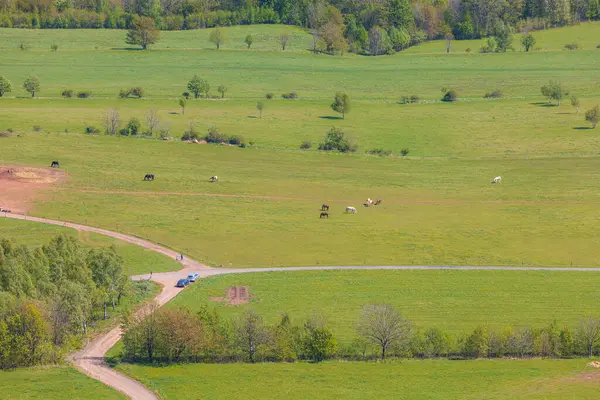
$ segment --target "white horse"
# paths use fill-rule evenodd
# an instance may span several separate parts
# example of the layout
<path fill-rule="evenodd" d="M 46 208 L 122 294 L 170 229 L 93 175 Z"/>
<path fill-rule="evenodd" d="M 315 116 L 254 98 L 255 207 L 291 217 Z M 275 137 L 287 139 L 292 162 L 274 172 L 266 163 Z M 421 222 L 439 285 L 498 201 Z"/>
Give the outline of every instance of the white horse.
<path fill-rule="evenodd" d="M 354 207 L 349 206 L 347 207 L 346 208 L 346 213 L 352 212 L 352 213 L 356 214 L 357 212 L 356 208 Z"/>
<path fill-rule="evenodd" d="M 502 177 L 498 176 L 496 177 L 495 177 L 491 183 L 500 183 L 501 179 L 501 178 Z"/>
<path fill-rule="evenodd" d="M 210 182 L 218 182 L 218 176 L 213 176 L 210 178 Z"/>

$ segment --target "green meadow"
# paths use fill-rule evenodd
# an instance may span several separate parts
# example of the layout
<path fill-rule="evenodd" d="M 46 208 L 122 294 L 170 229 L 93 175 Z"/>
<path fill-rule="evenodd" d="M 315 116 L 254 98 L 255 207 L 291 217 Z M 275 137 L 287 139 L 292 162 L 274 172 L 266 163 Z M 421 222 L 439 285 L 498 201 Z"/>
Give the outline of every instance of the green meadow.
<path fill-rule="evenodd" d="M 11 371 L 0 371 L 0 391 L 2 399 L 13 400 L 35 400 L 39 399 L 52 400 L 80 399 L 85 400 L 91 399 L 98 400 L 117 400 L 126 399 L 126 396 L 107 386 L 78 372 L 75 368 L 68 366 L 46 367 L 22 368 Z"/>
<path fill-rule="evenodd" d="M 166 400 L 197 398 L 224 399 L 270 398 L 275 399 L 329 399 L 333 398 L 356 399 L 462 399 L 487 399 L 492 400 L 509 399 L 534 400 L 562 399 L 592 399 L 597 397 L 599 374 L 592 368 L 586 367 L 584 360 L 479 360 L 475 361 L 419 360 L 382 363 L 328 362 L 317 364 L 298 363 L 290 364 L 273 364 L 179 365 L 159 367 L 119 364 L 118 370 L 138 379 Z"/>
<path fill-rule="evenodd" d="M 170 307 L 187 307 L 196 312 L 204 305 L 216 308 L 226 319 L 241 314 L 246 307 L 258 311 L 268 323 L 277 323 L 282 313 L 288 313 L 295 324 L 301 325 L 305 319 L 317 312 L 325 316 L 329 325 L 341 344 L 348 345 L 356 338 L 356 322 L 364 305 L 375 304 L 392 304 L 419 329 L 437 327 L 449 332 L 456 338 L 461 334 L 470 332 L 480 325 L 499 332 L 510 326 L 515 327 L 543 328 L 555 320 L 560 327 L 567 326 L 575 330 L 580 318 L 598 314 L 597 307 L 600 296 L 595 289 L 600 281 L 600 274 L 593 272 L 533 271 L 460 271 L 455 270 L 403 271 L 370 270 L 366 271 L 323 271 L 277 272 L 218 276 L 204 279 L 191 286 L 169 303 Z M 227 288 L 232 286 L 248 286 L 252 297 L 247 304 L 235 306 L 212 300 L 225 296 Z"/>

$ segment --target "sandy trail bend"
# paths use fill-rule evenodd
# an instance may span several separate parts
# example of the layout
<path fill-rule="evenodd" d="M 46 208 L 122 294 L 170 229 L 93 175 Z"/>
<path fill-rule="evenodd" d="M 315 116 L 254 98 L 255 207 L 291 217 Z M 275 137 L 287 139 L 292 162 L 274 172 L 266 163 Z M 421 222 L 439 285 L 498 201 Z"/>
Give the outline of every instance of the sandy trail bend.
<path fill-rule="evenodd" d="M 583 268 L 521 267 L 491 266 L 487 267 L 477 266 L 331 266 L 303 267 L 291 267 L 231 269 L 212 268 L 186 257 L 181 263 L 183 268 L 177 272 L 154 273 L 151 277 L 147 274 L 131 277 L 135 280 L 150 279 L 162 285 L 162 290 L 154 299 L 160 307 L 184 290 L 173 286 L 178 279 L 184 277 L 191 272 L 197 272 L 202 278 L 217 275 L 262 272 L 322 270 L 371 270 L 375 269 L 384 270 L 499 270 L 544 271 L 592 272 L 600 272 L 600 268 Z M 104 360 L 105 353 L 118 342 L 122 334 L 121 327 L 117 327 L 98 337 L 73 357 L 75 365 L 81 372 L 125 394 L 133 400 L 158 400 L 157 396 L 140 383 L 110 368 Z M 5 213 L 4 217 L 8 218 L 24 220 L 72 228 L 81 231 L 88 231 L 108 236 L 158 252 L 174 259 L 180 256 L 177 252 L 145 240 L 133 236 L 78 224 L 70 223 L 49 219 L 26 216 L 18 214 Z"/>

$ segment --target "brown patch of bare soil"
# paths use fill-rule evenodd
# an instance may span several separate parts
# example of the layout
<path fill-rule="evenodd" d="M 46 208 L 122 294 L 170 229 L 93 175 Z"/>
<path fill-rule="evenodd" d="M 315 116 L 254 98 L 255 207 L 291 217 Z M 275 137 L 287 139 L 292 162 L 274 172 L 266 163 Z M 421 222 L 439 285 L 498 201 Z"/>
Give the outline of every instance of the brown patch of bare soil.
<path fill-rule="evenodd" d="M 600 368 L 600 361 L 591 361 L 593 362 L 589 362 L 587 365 L 594 368 Z"/>
<path fill-rule="evenodd" d="M 0 166 L 0 208 L 17 213 L 24 213 L 28 211 L 32 202 L 38 194 L 39 190 L 62 182 L 65 178 L 65 173 L 58 169 L 9 166 Z"/>
<path fill-rule="evenodd" d="M 247 303 L 252 296 L 249 292 L 248 286 L 235 286 L 229 287 L 226 291 L 226 297 L 212 297 L 211 300 L 221 302 L 225 302 L 231 305 L 238 305 Z"/>

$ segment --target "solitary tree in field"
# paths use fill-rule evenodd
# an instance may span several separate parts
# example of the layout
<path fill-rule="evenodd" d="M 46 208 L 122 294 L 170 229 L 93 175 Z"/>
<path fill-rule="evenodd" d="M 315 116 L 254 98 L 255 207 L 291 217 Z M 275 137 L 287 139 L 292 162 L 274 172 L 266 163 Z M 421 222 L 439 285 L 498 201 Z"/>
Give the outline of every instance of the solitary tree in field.
<path fill-rule="evenodd" d="M 141 45 L 143 50 L 146 50 L 148 46 L 157 42 L 160 38 L 160 32 L 157 28 L 153 19 L 149 17 L 139 17 L 133 21 L 130 29 L 127 34 L 126 39 L 126 44 Z"/>
<path fill-rule="evenodd" d="M 282 50 L 285 51 L 285 49 L 290 38 L 290 37 L 289 33 L 285 32 L 286 33 L 282 33 L 279 37 L 279 41 L 282 47 Z"/>
<path fill-rule="evenodd" d="M 454 36 L 451 32 L 447 32 L 444 38 L 446 42 L 446 49 L 447 53 L 449 53 L 451 49 L 452 41 L 454 40 Z"/>
<path fill-rule="evenodd" d="M 335 96 L 334 101 L 331 105 L 331 108 L 335 111 L 341 113 L 344 120 L 345 114 L 349 112 L 351 108 L 351 102 L 350 98 L 347 94 L 342 92 L 338 92 Z"/>
<path fill-rule="evenodd" d="M 571 105 L 575 108 L 577 113 L 579 113 L 580 102 L 578 98 L 576 96 L 572 96 L 571 99 Z"/>
<path fill-rule="evenodd" d="M 187 104 L 187 100 L 183 97 L 179 99 L 179 104 L 182 110 L 182 115 L 185 115 L 185 108 Z"/>
<path fill-rule="evenodd" d="M 5 96 L 3 95 L 12 91 L 12 87 L 10 82 L 6 77 L 2 76 L 0 76 L 0 97 L 1 97 Z"/>
<path fill-rule="evenodd" d="M 219 87 L 218 85 L 217 91 L 221 94 L 221 98 L 224 98 L 226 93 L 228 90 L 228 88 L 224 85 L 220 85 Z"/>
<path fill-rule="evenodd" d="M 381 360 L 385 359 L 386 351 L 392 346 L 396 344 L 402 344 L 408 341 L 411 330 L 411 325 L 409 321 L 405 320 L 399 312 L 390 305 L 384 304 L 382 305 L 370 305 L 363 308 L 357 327 L 359 335 L 381 348 Z"/>
<path fill-rule="evenodd" d="M 207 81 L 202 79 L 196 74 L 188 83 L 187 88 L 193 93 L 195 98 L 199 98 L 202 93 L 207 97 L 210 89 L 210 85 Z"/>
<path fill-rule="evenodd" d="M 35 97 L 35 93 L 39 91 L 40 89 L 40 81 L 38 77 L 36 76 L 31 76 L 27 78 L 26 79 L 23 84 L 24 89 L 30 93 L 31 93 L 32 97 Z"/>
<path fill-rule="evenodd" d="M 548 85 L 541 86 L 541 91 L 544 96 L 548 97 L 548 101 L 550 104 L 553 100 L 557 100 L 558 107 L 560 105 L 561 101 L 564 97 L 568 96 L 569 92 L 568 89 L 557 82 L 550 81 Z"/>
<path fill-rule="evenodd" d="M 521 43 L 527 53 L 534 45 L 535 45 L 536 41 L 535 37 L 530 33 L 526 34 L 521 37 Z"/>
<path fill-rule="evenodd" d="M 146 115 L 146 121 L 149 131 L 150 136 L 152 136 L 155 129 L 158 129 L 160 125 L 160 118 L 156 110 L 152 109 L 150 109 Z"/>
<path fill-rule="evenodd" d="M 105 129 L 105 133 L 109 135 L 114 135 L 118 132 L 121 125 L 120 115 L 117 110 L 113 108 L 113 109 L 108 110 L 106 114 L 104 119 Z"/>
<path fill-rule="evenodd" d="M 217 50 L 220 49 L 221 44 L 225 41 L 226 37 L 225 33 L 218 25 L 211 33 L 209 38 L 210 42 L 211 42 L 216 45 Z"/>
<path fill-rule="evenodd" d="M 263 101 L 259 101 L 256 103 L 256 107 L 260 114 L 260 118 L 262 118 L 262 113 L 265 107 L 265 103 Z"/>
<path fill-rule="evenodd" d="M 597 124 L 600 120 L 600 109 L 598 105 L 595 106 L 595 107 L 587 111 L 585 115 L 585 120 L 591 123 L 593 128 L 595 128 Z"/>
<path fill-rule="evenodd" d="M 250 48 L 253 43 L 253 38 L 250 34 L 246 36 L 245 41 L 246 44 L 248 49 L 250 49 Z"/>

